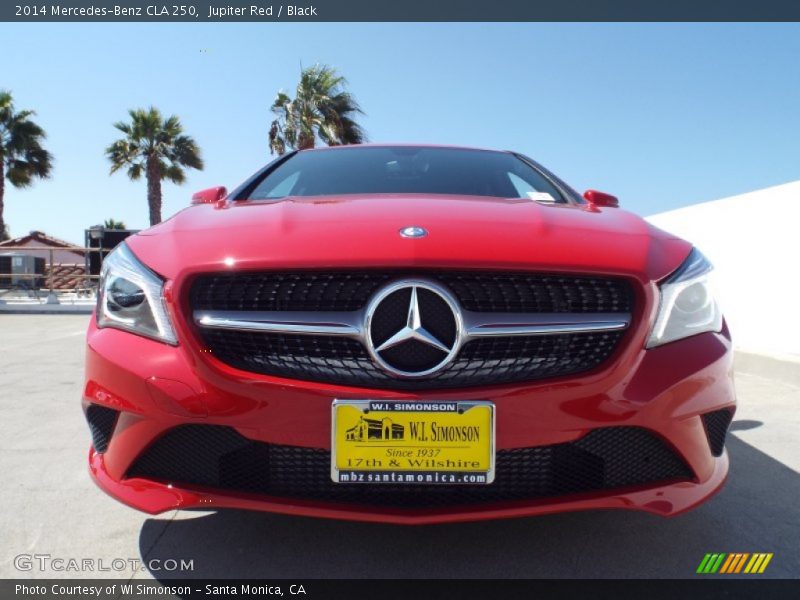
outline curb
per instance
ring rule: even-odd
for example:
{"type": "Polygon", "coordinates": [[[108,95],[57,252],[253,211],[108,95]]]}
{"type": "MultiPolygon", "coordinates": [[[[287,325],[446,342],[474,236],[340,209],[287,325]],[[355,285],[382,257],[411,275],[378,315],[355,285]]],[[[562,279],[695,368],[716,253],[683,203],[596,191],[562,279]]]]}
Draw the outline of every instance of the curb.
{"type": "Polygon", "coordinates": [[[80,305],[16,305],[0,304],[0,315],[7,314],[13,314],[17,315],[21,314],[38,315],[49,314],[58,315],[81,314],[90,315],[94,309],[93,305],[84,306],[80,305]]]}

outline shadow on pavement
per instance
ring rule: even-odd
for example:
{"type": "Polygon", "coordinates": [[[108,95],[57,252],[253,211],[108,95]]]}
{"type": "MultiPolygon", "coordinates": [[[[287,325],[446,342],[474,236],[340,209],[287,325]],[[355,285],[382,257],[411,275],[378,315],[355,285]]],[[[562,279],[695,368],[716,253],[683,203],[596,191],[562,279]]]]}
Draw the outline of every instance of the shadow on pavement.
{"type": "MultiPolygon", "coordinates": [[[[416,527],[341,522],[231,510],[176,519],[165,528],[163,519],[149,518],[141,528],[139,546],[143,559],[194,559],[194,572],[182,574],[151,573],[154,577],[249,578],[462,578],[691,577],[706,552],[772,552],[776,554],[763,577],[800,577],[800,522],[797,518],[800,493],[800,475],[736,437],[735,433],[727,438],[732,467],[727,486],[713,499],[693,511],[669,520],[639,512],[597,511],[498,521],[416,527]]],[[[757,421],[735,422],[733,431],[749,429],[762,425],[757,421]]]]}

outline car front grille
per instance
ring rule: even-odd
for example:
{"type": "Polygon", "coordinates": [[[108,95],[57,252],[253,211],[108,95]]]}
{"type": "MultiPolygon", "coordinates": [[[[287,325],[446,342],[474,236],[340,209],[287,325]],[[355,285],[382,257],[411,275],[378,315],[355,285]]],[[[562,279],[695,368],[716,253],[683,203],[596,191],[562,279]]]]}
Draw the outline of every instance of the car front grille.
{"type": "Polygon", "coordinates": [[[686,463],[652,432],[639,427],[612,427],[595,429],[577,441],[552,445],[497,451],[495,481],[488,485],[458,485],[454,486],[379,484],[335,484],[330,479],[331,457],[328,450],[263,443],[247,439],[232,428],[212,425],[184,425],[171,429],[153,443],[128,470],[127,477],[151,479],[182,486],[197,486],[220,491],[251,493],[280,498],[358,505],[409,509],[466,506],[517,500],[527,500],[691,480],[693,475],[686,463]]]}
{"type": "MultiPolygon", "coordinates": [[[[520,382],[574,374],[592,370],[611,356],[625,331],[578,332],[543,335],[496,337],[469,340],[450,364],[429,376],[413,379],[396,378],[377,367],[360,340],[342,336],[308,335],[203,327],[198,328],[209,353],[235,368],[262,374],[341,385],[408,390],[438,389],[520,382]]],[[[361,311],[377,291],[394,280],[424,278],[450,291],[462,310],[477,313],[575,314],[590,315],[594,313],[630,315],[633,309],[632,285],[624,278],[482,271],[361,271],[248,272],[199,276],[192,285],[190,295],[191,311],[250,311],[254,314],[287,311],[319,313],[322,320],[327,311],[361,311]]],[[[396,362],[413,366],[434,360],[429,349],[413,342],[385,353],[396,362]],[[404,352],[409,356],[390,356],[404,352]]],[[[452,337],[450,330],[437,332],[440,340],[452,337]]]]}

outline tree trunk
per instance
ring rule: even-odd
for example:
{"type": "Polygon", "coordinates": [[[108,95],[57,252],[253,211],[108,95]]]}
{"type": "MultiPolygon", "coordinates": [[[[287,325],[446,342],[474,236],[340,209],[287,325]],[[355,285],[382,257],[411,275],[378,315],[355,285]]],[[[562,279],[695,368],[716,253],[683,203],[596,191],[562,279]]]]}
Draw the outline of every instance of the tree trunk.
{"type": "Polygon", "coordinates": [[[161,222],[162,197],[161,184],[161,173],[157,158],[150,156],[147,160],[146,171],[150,225],[152,226],[161,222]]]}
{"type": "Polygon", "coordinates": [[[315,139],[313,134],[309,135],[303,134],[298,135],[298,149],[300,150],[311,149],[315,147],[315,139]]]}
{"type": "Polygon", "coordinates": [[[5,178],[5,170],[4,157],[2,152],[0,152],[0,241],[4,241],[5,225],[3,211],[4,213],[4,200],[5,178]]]}

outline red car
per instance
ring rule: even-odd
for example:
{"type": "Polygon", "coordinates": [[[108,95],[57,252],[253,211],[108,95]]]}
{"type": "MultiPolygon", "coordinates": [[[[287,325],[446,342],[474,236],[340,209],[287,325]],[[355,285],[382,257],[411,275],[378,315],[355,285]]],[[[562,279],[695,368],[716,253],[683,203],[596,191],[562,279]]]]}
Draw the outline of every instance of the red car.
{"type": "Polygon", "coordinates": [[[128,239],[104,260],[96,313],[89,327],[83,405],[91,432],[90,471],[99,486],[118,500],[150,514],[180,508],[242,508],[292,514],[414,524],[531,515],[581,509],[624,508],[671,516],[696,506],[721,488],[729,471],[724,439],[735,409],[730,335],[710,290],[711,264],[691,245],[618,208],[615,197],[591,190],[581,195],[536,162],[517,153],[446,147],[377,145],[306,150],[282,155],[229,194],[219,187],[194,195],[193,205],[165,222],[128,239]]]}

